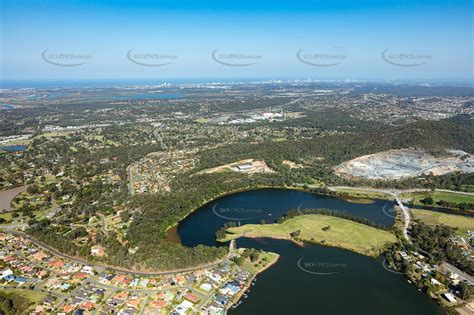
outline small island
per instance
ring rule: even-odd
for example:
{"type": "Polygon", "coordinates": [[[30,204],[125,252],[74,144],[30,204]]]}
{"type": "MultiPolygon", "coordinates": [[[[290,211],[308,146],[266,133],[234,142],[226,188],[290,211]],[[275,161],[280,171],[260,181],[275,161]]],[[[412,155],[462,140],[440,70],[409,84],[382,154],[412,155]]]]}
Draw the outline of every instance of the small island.
{"type": "Polygon", "coordinates": [[[226,236],[217,240],[224,242],[241,237],[249,237],[253,238],[266,237],[280,239],[287,239],[295,241],[303,241],[346,249],[368,256],[375,257],[381,254],[388,245],[396,242],[396,237],[393,233],[372,227],[346,219],[326,215],[316,214],[296,216],[279,224],[250,224],[238,227],[233,227],[226,230],[226,236]]]}

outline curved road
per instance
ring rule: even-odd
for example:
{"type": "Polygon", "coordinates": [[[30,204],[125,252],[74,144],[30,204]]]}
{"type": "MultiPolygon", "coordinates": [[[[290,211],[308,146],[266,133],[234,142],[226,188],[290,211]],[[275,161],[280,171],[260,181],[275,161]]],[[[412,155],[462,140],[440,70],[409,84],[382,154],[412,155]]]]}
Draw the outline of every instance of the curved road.
{"type": "Polygon", "coordinates": [[[199,266],[187,268],[172,270],[157,272],[145,272],[126,269],[112,266],[99,264],[90,262],[84,259],[67,255],[58,251],[50,246],[39,241],[27,234],[22,232],[17,231],[7,230],[6,232],[16,236],[24,238],[30,241],[40,247],[46,250],[59,257],[70,260],[77,263],[94,267],[96,269],[105,269],[126,274],[140,276],[157,276],[170,275],[178,273],[183,273],[190,272],[207,268],[211,268],[216,266],[228,259],[231,255],[235,245],[233,244],[236,242],[231,242],[229,246],[229,253],[223,258],[215,262],[199,266]]]}

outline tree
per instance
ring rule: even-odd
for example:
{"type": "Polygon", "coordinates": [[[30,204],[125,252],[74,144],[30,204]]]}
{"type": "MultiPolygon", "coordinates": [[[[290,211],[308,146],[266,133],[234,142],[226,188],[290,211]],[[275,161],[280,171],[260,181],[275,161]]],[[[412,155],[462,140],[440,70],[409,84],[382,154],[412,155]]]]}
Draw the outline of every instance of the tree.
{"type": "Polygon", "coordinates": [[[469,285],[466,280],[459,283],[459,295],[463,300],[467,300],[470,299],[471,296],[474,295],[474,286],[469,285]]]}
{"type": "Polygon", "coordinates": [[[296,239],[301,233],[301,230],[297,230],[295,231],[290,233],[290,235],[291,237],[296,239]]]}
{"type": "Polygon", "coordinates": [[[434,199],[431,197],[425,197],[424,199],[420,200],[421,203],[429,205],[433,205],[434,203],[434,199]]]}

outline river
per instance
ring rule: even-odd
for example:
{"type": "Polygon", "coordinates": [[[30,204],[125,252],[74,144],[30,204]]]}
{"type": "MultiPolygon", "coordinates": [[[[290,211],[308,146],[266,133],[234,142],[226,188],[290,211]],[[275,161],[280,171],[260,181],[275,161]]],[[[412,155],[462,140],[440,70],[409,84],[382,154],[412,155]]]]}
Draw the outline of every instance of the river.
{"type": "Polygon", "coordinates": [[[11,202],[15,196],[27,190],[27,185],[23,186],[22,186],[5,190],[1,190],[0,193],[0,211],[4,209],[8,211],[12,210],[11,206],[11,202]]]}
{"type": "MultiPolygon", "coordinates": [[[[231,310],[230,314],[352,314],[388,314],[407,314],[425,315],[444,314],[443,310],[423,293],[419,292],[414,285],[408,283],[405,276],[390,271],[383,266],[383,258],[374,259],[345,250],[311,244],[306,244],[302,247],[284,240],[242,238],[236,241],[238,247],[256,248],[280,254],[280,258],[276,264],[266,271],[258,275],[256,283],[247,293],[248,297],[236,308],[231,310]]],[[[201,244],[216,246],[224,246],[215,241],[215,232],[225,223],[232,220],[242,224],[257,223],[263,220],[270,224],[289,210],[297,208],[328,208],[367,218],[377,223],[390,226],[394,223],[393,202],[378,200],[371,204],[350,203],[341,199],[294,190],[274,189],[263,189],[227,195],[210,202],[191,214],[178,225],[178,233],[183,245],[194,246],[201,244]]]]}

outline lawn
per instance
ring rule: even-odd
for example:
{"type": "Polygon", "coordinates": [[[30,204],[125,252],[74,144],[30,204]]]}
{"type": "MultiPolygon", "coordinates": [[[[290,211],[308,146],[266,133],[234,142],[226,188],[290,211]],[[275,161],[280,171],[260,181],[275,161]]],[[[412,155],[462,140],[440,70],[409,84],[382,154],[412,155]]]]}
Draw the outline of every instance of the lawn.
{"type": "Polygon", "coordinates": [[[261,270],[267,268],[268,264],[273,264],[279,257],[279,255],[275,253],[269,252],[264,252],[259,254],[259,259],[257,262],[253,263],[248,259],[245,260],[243,265],[242,268],[251,272],[254,274],[261,272],[261,270]]]}
{"type": "Polygon", "coordinates": [[[442,224],[453,227],[458,228],[458,234],[461,235],[465,234],[469,230],[474,230],[474,217],[469,217],[438,212],[426,210],[415,209],[411,209],[415,219],[417,219],[427,224],[433,225],[437,225],[442,224]]]}
{"type": "Polygon", "coordinates": [[[314,214],[295,217],[280,224],[270,224],[262,225],[250,224],[228,229],[228,237],[220,241],[226,241],[241,237],[266,237],[284,239],[291,239],[290,233],[300,230],[299,240],[346,249],[368,256],[378,256],[384,249],[387,244],[397,241],[395,235],[388,231],[381,230],[349,220],[330,216],[314,214]],[[322,228],[331,227],[325,231],[322,228]]]}
{"type": "Polygon", "coordinates": [[[380,192],[367,191],[363,190],[347,189],[337,189],[337,192],[343,194],[342,198],[343,197],[352,198],[373,199],[374,199],[390,200],[394,198],[391,195],[380,192]]]}
{"type": "Polygon", "coordinates": [[[8,289],[0,288],[0,292],[8,295],[16,301],[18,307],[22,309],[28,309],[29,303],[36,304],[42,301],[47,295],[46,293],[38,291],[25,289],[8,289]]]}
{"type": "MultiPolygon", "coordinates": [[[[442,200],[454,203],[474,203],[474,197],[473,195],[458,193],[442,192],[438,191],[432,192],[425,191],[421,192],[416,192],[406,193],[402,195],[402,198],[411,199],[411,202],[415,205],[425,205],[419,201],[425,198],[429,197],[433,198],[434,202],[438,202],[442,200]]],[[[434,203],[433,206],[437,206],[434,203]]]]}
{"type": "MultiPolygon", "coordinates": [[[[44,218],[47,213],[51,210],[49,209],[42,209],[44,210],[33,211],[33,212],[38,220],[44,218]]],[[[8,221],[12,221],[12,213],[15,213],[13,212],[8,212],[0,214],[0,218],[2,218],[8,221]]],[[[30,218],[28,216],[24,217],[22,214],[22,212],[16,211],[16,213],[20,215],[16,219],[16,220],[21,219],[23,218],[26,223],[30,218]]],[[[7,223],[5,224],[9,224],[11,223],[7,223]]]]}

